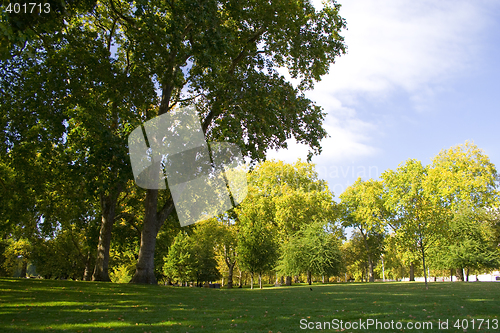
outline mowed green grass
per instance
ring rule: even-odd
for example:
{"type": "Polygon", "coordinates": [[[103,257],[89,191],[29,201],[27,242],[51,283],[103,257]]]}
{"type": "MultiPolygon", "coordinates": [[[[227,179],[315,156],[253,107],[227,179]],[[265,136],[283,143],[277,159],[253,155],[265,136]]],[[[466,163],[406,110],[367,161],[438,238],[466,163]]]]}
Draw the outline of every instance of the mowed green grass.
{"type": "MultiPolygon", "coordinates": [[[[258,289],[217,289],[153,286],[87,282],[19,279],[0,279],[0,332],[206,332],[302,332],[300,320],[304,318],[308,322],[355,321],[371,319],[382,322],[399,321],[404,322],[430,321],[434,323],[434,330],[403,330],[409,332],[458,332],[452,325],[457,319],[469,321],[468,332],[500,332],[500,327],[494,330],[493,323],[500,318],[500,283],[492,282],[456,283],[432,282],[428,291],[422,283],[356,283],[313,285],[312,290],[306,285],[258,289]],[[438,320],[450,322],[448,330],[438,330],[438,320]],[[477,326],[480,319],[490,320],[489,330],[484,323],[479,331],[477,326]],[[474,318],[476,329],[471,327],[474,318]]],[[[372,327],[366,330],[356,330],[348,329],[343,331],[390,332],[399,330],[378,330],[372,327]]],[[[333,328],[327,331],[341,331],[333,328]]]]}

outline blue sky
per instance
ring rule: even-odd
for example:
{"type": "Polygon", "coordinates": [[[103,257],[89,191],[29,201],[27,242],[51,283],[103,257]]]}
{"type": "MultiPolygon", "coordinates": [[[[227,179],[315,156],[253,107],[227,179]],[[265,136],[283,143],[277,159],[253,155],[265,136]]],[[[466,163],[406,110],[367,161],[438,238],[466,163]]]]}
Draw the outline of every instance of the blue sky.
{"type": "MultiPolygon", "coordinates": [[[[363,179],[378,178],[386,169],[395,169],[402,162],[410,158],[420,159],[426,165],[439,151],[470,140],[481,148],[500,169],[500,65],[500,1],[486,0],[465,1],[361,0],[338,0],[342,5],[340,13],[347,21],[348,30],[343,33],[349,51],[331,66],[330,73],[306,95],[321,105],[328,114],[324,125],[331,137],[322,141],[323,153],[312,159],[321,178],[327,180],[336,197],[360,175],[363,179]]],[[[271,151],[266,156],[292,163],[299,158],[306,159],[308,148],[289,141],[289,150],[271,151]]]]}

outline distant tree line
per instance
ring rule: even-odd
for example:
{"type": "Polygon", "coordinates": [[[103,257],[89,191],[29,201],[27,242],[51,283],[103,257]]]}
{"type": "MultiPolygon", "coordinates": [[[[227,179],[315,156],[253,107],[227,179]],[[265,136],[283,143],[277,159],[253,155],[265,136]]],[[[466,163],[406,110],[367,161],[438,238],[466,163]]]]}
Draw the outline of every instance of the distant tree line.
{"type": "MultiPolygon", "coordinates": [[[[201,284],[217,281],[230,288],[236,285],[272,283],[290,285],[294,282],[331,281],[372,281],[383,278],[395,280],[422,274],[428,280],[427,273],[432,270],[434,276],[456,275],[464,281],[471,272],[477,273],[500,268],[500,220],[498,210],[497,176],[495,168],[483,151],[473,144],[468,142],[440,152],[425,168],[418,160],[408,160],[396,169],[384,172],[379,180],[358,180],[340,195],[340,202],[336,202],[325,181],[319,179],[312,164],[300,161],[290,165],[279,161],[267,161],[259,164],[247,173],[248,195],[240,205],[218,217],[183,228],[173,228],[159,235],[155,254],[157,279],[167,284],[201,284]],[[350,238],[345,237],[346,228],[352,231],[350,238]]],[[[30,262],[43,277],[84,279],[86,272],[87,253],[92,248],[85,248],[85,230],[64,228],[51,238],[29,240],[25,238],[4,240],[3,263],[4,274],[30,262]]],[[[140,234],[132,224],[122,221],[115,228],[111,246],[110,265],[112,281],[129,282],[133,274],[140,234]]],[[[128,218],[140,213],[129,206],[128,218]]],[[[134,203],[134,193],[130,193],[128,200],[134,203]]]]}

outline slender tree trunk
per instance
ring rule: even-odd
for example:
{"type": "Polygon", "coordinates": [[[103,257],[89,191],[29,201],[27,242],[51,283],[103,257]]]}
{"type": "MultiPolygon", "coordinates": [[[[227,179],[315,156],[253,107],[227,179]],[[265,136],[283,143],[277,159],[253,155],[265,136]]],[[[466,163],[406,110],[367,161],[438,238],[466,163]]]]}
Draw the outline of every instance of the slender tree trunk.
{"type": "Polygon", "coordinates": [[[469,282],[469,274],[470,272],[468,267],[466,270],[466,281],[469,282]]]}
{"type": "Polygon", "coordinates": [[[284,276],[281,276],[280,279],[280,284],[283,285],[284,285],[284,276]]]}
{"type": "Polygon", "coordinates": [[[453,269],[450,269],[450,282],[453,282],[453,269]]]}
{"type": "Polygon", "coordinates": [[[423,248],[421,250],[422,254],[422,258],[424,274],[425,288],[428,289],[427,278],[426,266],[425,261],[425,252],[423,248]]]}
{"type": "Polygon", "coordinates": [[[235,263],[231,264],[233,265],[228,265],[228,276],[227,287],[228,289],[232,289],[233,287],[233,271],[235,263]]]}
{"type": "Polygon", "coordinates": [[[110,194],[106,195],[102,194],[100,199],[102,212],[100,233],[96,261],[92,278],[93,281],[103,281],[107,282],[111,281],[108,274],[109,256],[110,246],[115,216],[115,212],[118,195],[114,195],[110,194]]]}
{"type": "Polygon", "coordinates": [[[230,249],[229,252],[226,245],[224,245],[224,260],[228,268],[228,279],[227,288],[231,289],[232,287],[233,289],[233,275],[234,267],[236,263],[235,259],[236,255],[235,251],[230,249]],[[228,254],[232,252],[232,259],[228,254]]]}
{"type": "Polygon", "coordinates": [[[307,281],[310,286],[312,284],[312,280],[311,271],[308,271],[307,274],[307,281]]]}
{"type": "Polygon", "coordinates": [[[156,284],[157,280],[154,273],[154,257],[156,238],[158,232],[157,221],[157,216],[158,190],[154,190],[148,189],[146,193],[145,204],[145,214],[144,225],[141,234],[141,240],[138,261],[136,267],[136,271],[130,283],[147,284],[156,284]]]}
{"type": "Polygon", "coordinates": [[[262,275],[260,271],[258,276],[259,280],[259,288],[262,289],[262,275]]]}
{"type": "Polygon", "coordinates": [[[411,262],[410,267],[410,275],[409,280],[411,281],[415,281],[414,274],[414,266],[413,262],[411,262]]]}
{"type": "Polygon", "coordinates": [[[92,279],[92,272],[91,268],[92,260],[92,255],[90,251],[89,250],[87,256],[86,260],[85,271],[84,270],[83,280],[86,281],[91,281],[92,279]]]}
{"type": "Polygon", "coordinates": [[[457,268],[456,271],[457,279],[458,281],[462,281],[463,283],[464,279],[463,268],[457,268]]]}
{"type": "Polygon", "coordinates": [[[254,274],[252,271],[251,273],[251,289],[253,289],[254,285],[253,276],[254,278],[254,274]]]}
{"type": "Polygon", "coordinates": [[[367,236],[363,231],[361,228],[359,228],[361,233],[363,237],[364,242],[367,255],[367,260],[369,272],[369,282],[374,282],[374,271],[373,262],[370,255],[369,246],[367,240],[367,236]]]}
{"type": "Polygon", "coordinates": [[[242,287],[242,272],[243,271],[239,270],[239,287],[242,287]]]}

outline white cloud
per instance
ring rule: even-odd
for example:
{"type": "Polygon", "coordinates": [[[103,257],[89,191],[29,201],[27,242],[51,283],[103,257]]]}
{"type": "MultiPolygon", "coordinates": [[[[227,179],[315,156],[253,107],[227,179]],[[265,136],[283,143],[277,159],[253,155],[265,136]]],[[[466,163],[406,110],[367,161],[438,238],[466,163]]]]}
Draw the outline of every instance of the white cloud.
{"type": "MultiPolygon", "coordinates": [[[[330,71],[307,96],[322,106],[328,114],[325,127],[331,137],[322,141],[323,151],[321,156],[314,159],[317,163],[336,163],[374,155],[382,151],[373,145],[373,140],[385,130],[381,121],[371,120],[358,111],[361,101],[377,103],[390,101],[396,92],[404,92],[411,108],[406,112],[424,111],[438,92],[447,89],[447,85],[465,72],[474,69],[474,60],[481,51],[481,34],[490,21],[488,12],[494,1],[479,0],[475,1],[455,0],[430,1],[398,0],[338,0],[343,5],[339,13],[347,20],[348,30],[343,32],[349,53],[339,58],[330,71]]],[[[268,156],[292,162],[299,157],[305,158],[307,151],[306,147],[291,143],[288,151],[270,152],[268,156]]],[[[391,117],[396,116],[389,110],[375,110],[384,116],[391,117]]]]}

